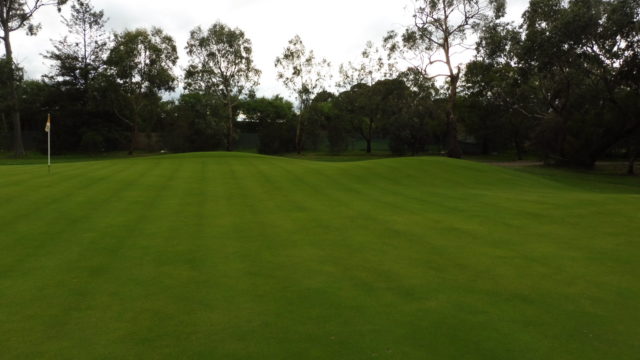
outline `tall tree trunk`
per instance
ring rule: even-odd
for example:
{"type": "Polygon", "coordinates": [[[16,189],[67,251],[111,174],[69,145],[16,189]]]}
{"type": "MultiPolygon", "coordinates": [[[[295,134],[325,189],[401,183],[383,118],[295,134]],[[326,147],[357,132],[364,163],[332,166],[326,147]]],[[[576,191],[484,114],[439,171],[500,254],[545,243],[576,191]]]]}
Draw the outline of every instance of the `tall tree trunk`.
{"type": "Polygon", "coordinates": [[[232,151],[233,131],[233,109],[231,104],[231,100],[228,100],[228,123],[226,147],[226,151],[232,151]]]}
{"type": "Polygon", "coordinates": [[[447,119],[447,156],[451,158],[462,158],[462,151],[459,144],[458,139],[457,119],[456,119],[454,111],[455,103],[457,95],[457,91],[458,75],[453,75],[450,79],[450,89],[446,113],[447,119]]]}
{"type": "Polygon", "coordinates": [[[366,153],[369,154],[371,153],[372,149],[371,142],[372,144],[372,137],[373,121],[369,121],[368,131],[368,135],[366,140],[367,144],[366,153]]]}
{"type": "Polygon", "coordinates": [[[517,158],[518,161],[523,160],[523,151],[519,139],[517,135],[515,138],[514,136],[514,144],[516,152],[517,158]]]}
{"type": "MultiPolygon", "coordinates": [[[[19,100],[15,80],[16,75],[14,66],[13,57],[10,39],[10,32],[5,30],[4,35],[5,54],[9,67],[9,75],[10,79],[9,84],[9,105],[10,118],[13,124],[14,150],[16,157],[25,157],[25,152],[23,142],[19,106],[19,100]]],[[[2,26],[6,29],[8,26],[2,26]]]]}
{"type": "Polygon", "coordinates": [[[629,151],[629,158],[627,172],[628,175],[635,175],[635,163],[637,159],[638,155],[638,147],[636,146],[630,146],[629,151]]]}
{"type": "Polygon", "coordinates": [[[1,114],[2,123],[1,121],[0,126],[0,150],[4,150],[6,145],[7,145],[6,140],[6,136],[8,127],[6,121],[5,113],[3,111],[1,114]]]}
{"type": "MultiPolygon", "coordinates": [[[[452,63],[450,53],[451,48],[449,34],[448,30],[444,32],[443,46],[443,50],[445,57],[445,61],[449,71],[449,83],[450,87],[446,112],[447,122],[447,156],[451,158],[462,158],[462,152],[458,140],[458,136],[457,121],[454,110],[457,93],[457,87],[460,76],[460,66],[455,72],[452,63]]],[[[448,16],[445,10],[444,27],[448,29],[448,16]]],[[[442,0],[442,4],[445,9],[447,8],[446,1],[442,0]]]]}
{"type": "Polygon", "coordinates": [[[489,155],[490,151],[489,142],[486,137],[485,135],[482,140],[482,150],[481,148],[482,155],[489,155]]]}
{"type": "Polygon", "coordinates": [[[451,158],[462,158],[462,152],[458,141],[458,137],[457,122],[453,111],[452,106],[448,106],[447,113],[447,156],[451,158]]]}
{"type": "Polygon", "coordinates": [[[135,149],[137,144],[138,130],[137,120],[134,120],[133,124],[132,125],[132,137],[130,145],[129,153],[127,154],[132,155],[133,155],[135,149]]]}
{"type": "Polygon", "coordinates": [[[298,118],[298,121],[296,129],[296,136],[295,140],[296,150],[297,154],[301,154],[302,150],[302,109],[298,118]]]}

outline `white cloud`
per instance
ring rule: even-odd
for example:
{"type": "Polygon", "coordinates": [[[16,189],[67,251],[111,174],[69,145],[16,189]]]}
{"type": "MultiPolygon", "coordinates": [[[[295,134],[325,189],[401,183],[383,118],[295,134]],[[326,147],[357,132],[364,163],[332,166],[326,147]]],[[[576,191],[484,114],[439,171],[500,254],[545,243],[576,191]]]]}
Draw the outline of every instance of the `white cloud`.
{"type": "MultiPolygon", "coordinates": [[[[108,26],[116,32],[128,28],[159,26],[175,38],[181,57],[176,73],[180,74],[187,61],[184,48],[190,30],[197,25],[207,27],[219,20],[231,26],[241,28],[253,42],[255,62],[263,73],[258,94],[270,96],[277,93],[286,94],[284,88],[277,82],[273,63],[276,56],[280,55],[288,40],[296,34],[301,36],[306,46],[319,56],[327,58],[334,66],[357,58],[367,40],[379,41],[388,30],[400,28],[411,21],[411,0],[336,0],[314,1],[292,0],[222,0],[206,2],[197,0],[183,0],[178,2],[143,0],[92,0],[95,9],[103,9],[110,20],[108,26]]],[[[29,77],[36,79],[49,70],[41,54],[52,48],[50,39],[58,39],[64,35],[65,29],[55,8],[45,8],[36,14],[36,21],[42,23],[43,29],[37,37],[28,37],[22,33],[14,33],[12,38],[16,60],[26,69],[29,77]]],[[[528,0],[508,0],[508,19],[517,22],[528,4],[528,0]]],[[[69,5],[62,12],[68,13],[69,5]]]]}

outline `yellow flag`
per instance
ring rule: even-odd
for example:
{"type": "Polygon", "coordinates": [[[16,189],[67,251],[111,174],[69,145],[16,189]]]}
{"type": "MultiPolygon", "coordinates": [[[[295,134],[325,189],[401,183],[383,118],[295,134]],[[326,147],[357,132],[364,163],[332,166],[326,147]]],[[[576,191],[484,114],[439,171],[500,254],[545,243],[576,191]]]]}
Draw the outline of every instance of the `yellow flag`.
{"type": "Polygon", "coordinates": [[[51,122],[51,117],[49,113],[48,116],[47,122],[45,127],[45,131],[48,132],[50,132],[51,122]]]}

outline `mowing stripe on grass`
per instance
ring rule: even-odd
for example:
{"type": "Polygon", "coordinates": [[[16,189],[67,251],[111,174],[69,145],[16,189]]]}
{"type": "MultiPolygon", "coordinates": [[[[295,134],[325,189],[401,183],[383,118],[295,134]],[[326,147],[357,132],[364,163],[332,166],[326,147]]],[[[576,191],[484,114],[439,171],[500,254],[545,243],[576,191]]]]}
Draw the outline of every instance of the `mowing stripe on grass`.
{"type": "Polygon", "coordinates": [[[417,359],[432,358],[522,359],[633,359],[640,351],[640,282],[640,220],[640,186],[634,180],[591,177],[542,169],[514,170],[443,158],[409,158],[354,162],[314,162],[237,153],[201,153],[57,165],[50,177],[38,166],[0,166],[0,347],[7,358],[213,358],[236,359],[293,358],[373,358],[417,359]]]}

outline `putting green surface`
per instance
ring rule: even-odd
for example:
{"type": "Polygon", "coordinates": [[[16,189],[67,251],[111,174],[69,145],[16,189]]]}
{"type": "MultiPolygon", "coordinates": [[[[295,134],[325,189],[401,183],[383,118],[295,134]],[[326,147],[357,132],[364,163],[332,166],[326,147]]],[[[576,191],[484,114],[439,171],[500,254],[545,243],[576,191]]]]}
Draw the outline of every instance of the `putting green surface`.
{"type": "Polygon", "coordinates": [[[566,173],[526,172],[440,158],[408,158],[342,163],[317,162],[231,153],[207,153],[56,165],[49,176],[45,166],[0,166],[0,358],[95,358],[312,359],[638,359],[640,352],[640,187],[630,179],[613,183],[566,173]]]}

